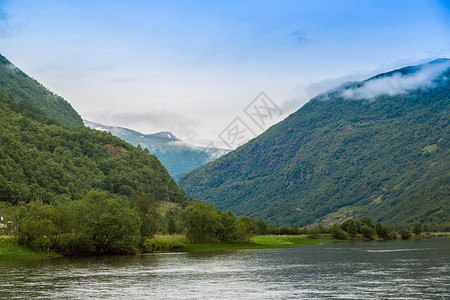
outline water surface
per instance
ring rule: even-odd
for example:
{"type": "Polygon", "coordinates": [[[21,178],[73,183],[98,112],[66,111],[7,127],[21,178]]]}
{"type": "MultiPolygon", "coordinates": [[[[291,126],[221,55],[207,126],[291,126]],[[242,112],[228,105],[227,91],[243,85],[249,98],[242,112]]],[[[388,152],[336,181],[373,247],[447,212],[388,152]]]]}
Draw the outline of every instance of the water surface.
{"type": "Polygon", "coordinates": [[[0,298],[17,299],[39,298],[44,299],[210,299],[320,299],[324,298],[341,299],[450,299],[450,239],[439,239],[378,242],[332,242],[320,245],[300,248],[284,249],[229,251],[217,253],[184,253],[147,255],[124,257],[67,258],[33,261],[0,261],[0,298]]]}

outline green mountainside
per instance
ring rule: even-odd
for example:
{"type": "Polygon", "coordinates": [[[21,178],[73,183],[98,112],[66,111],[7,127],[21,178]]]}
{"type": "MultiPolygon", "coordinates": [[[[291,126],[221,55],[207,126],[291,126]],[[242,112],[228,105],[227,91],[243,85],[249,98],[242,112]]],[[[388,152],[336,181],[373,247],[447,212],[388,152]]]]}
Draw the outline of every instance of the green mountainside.
{"type": "Polygon", "coordinates": [[[184,193],[170,176],[156,157],[113,136],[109,133],[101,132],[84,127],[76,127],[66,126],[46,116],[43,111],[27,101],[14,101],[10,95],[0,94],[0,200],[12,203],[41,199],[46,203],[78,199],[93,188],[115,194],[130,197],[144,193],[152,193],[155,199],[181,203],[186,197],[184,193]]]}
{"type": "Polygon", "coordinates": [[[363,82],[350,83],[313,99],[283,121],[273,126],[260,136],[215,161],[194,170],[179,180],[179,184],[190,195],[205,201],[211,201],[219,209],[232,211],[239,215],[248,215],[276,225],[285,224],[307,225],[319,222],[330,223],[351,217],[370,216],[375,220],[402,226],[416,222],[450,222],[450,80],[449,60],[438,60],[425,65],[405,68],[376,76],[363,82]],[[430,75],[436,66],[442,69],[437,78],[430,75]],[[371,98],[370,93],[378,92],[376,96],[371,98]],[[408,88],[400,90],[403,84],[408,88]]]}
{"type": "Polygon", "coordinates": [[[27,75],[15,66],[3,56],[0,54],[0,93],[11,95],[14,100],[18,101],[20,100],[28,102],[43,110],[47,116],[69,126],[82,126],[83,124],[81,117],[78,114],[67,101],[47,89],[38,82],[27,75]]]}
{"type": "Polygon", "coordinates": [[[188,144],[178,139],[171,132],[163,132],[155,134],[145,134],[126,128],[112,126],[108,126],[84,120],[84,124],[89,127],[101,131],[107,131],[133,145],[148,149],[150,153],[154,154],[167,169],[170,175],[176,180],[195,168],[205,164],[229,152],[229,150],[194,146],[188,144]]]}

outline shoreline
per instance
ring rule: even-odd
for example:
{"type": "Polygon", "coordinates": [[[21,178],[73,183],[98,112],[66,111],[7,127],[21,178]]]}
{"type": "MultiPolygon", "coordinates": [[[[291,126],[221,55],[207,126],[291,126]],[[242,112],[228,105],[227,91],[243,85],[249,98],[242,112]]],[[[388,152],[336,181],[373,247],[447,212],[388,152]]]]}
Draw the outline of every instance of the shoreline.
{"type": "MultiPolygon", "coordinates": [[[[212,252],[265,249],[274,249],[293,248],[309,246],[313,246],[333,241],[364,241],[363,239],[343,240],[332,239],[328,234],[316,239],[311,239],[303,235],[261,235],[252,237],[247,243],[243,242],[239,243],[210,243],[194,244],[190,243],[184,235],[156,235],[155,237],[147,240],[144,251],[139,251],[131,255],[143,255],[163,253],[181,253],[212,252]]],[[[0,260],[15,259],[40,259],[63,258],[67,256],[54,252],[36,251],[19,246],[14,238],[9,236],[0,236],[0,260]]],[[[450,238],[450,233],[436,233],[426,237],[428,238],[450,238]]],[[[128,256],[131,254],[105,254],[108,255],[128,256]]],[[[78,255],[74,257],[83,257],[83,255],[78,255]]]]}
{"type": "MultiPolygon", "coordinates": [[[[261,249],[293,248],[298,247],[311,246],[335,240],[327,238],[314,239],[310,239],[304,236],[274,236],[270,235],[258,236],[252,237],[248,243],[211,243],[195,244],[189,243],[185,237],[180,235],[176,236],[159,235],[147,241],[149,248],[133,255],[142,255],[162,253],[179,253],[212,252],[261,249]],[[156,245],[155,241],[159,241],[156,245]]],[[[18,245],[14,238],[9,236],[0,236],[0,260],[9,259],[46,259],[67,257],[64,255],[52,252],[38,251],[31,250],[18,245]]],[[[115,255],[123,256],[123,254],[110,254],[115,255]]],[[[76,257],[83,257],[83,255],[79,255],[76,257]]]]}

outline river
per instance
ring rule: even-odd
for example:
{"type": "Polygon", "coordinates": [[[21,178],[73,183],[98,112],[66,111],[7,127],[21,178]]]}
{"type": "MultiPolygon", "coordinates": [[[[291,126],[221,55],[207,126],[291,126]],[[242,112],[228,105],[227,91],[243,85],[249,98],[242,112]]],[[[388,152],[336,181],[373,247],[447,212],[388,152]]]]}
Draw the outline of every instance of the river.
{"type": "Polygon", "coordinates": [[[314,246],[286,249],[227,251],[216,253],[186,253],[119,256],[18,261],[14,260],[0,261],[0,298],[11,299],[217,299],[428,299],[450,299],[450,239],[437,238],[420,240],[374,242],[332,242],[314,246]]]}

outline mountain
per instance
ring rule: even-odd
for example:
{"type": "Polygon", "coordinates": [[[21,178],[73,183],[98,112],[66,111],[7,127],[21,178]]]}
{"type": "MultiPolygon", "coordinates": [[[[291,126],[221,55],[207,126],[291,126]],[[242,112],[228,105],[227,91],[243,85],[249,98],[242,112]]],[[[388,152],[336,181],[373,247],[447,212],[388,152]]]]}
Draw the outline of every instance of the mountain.
{"type": "Polygon", "coordinates": [[[181,203],[186,197],[184,193],[178,186],[155,156],[143,150],[133,146],[108,133],[101,132],[84,127],[67,126],[47,117],[42,110],[25,101],[15,101],[9,96],[0,93],[0,158],[0,200],[12,203],[40,198],[45,202],[64,201],[78,199],[84,194],[94,189],[129,197],[142,193],[152,193],[156,199],[181,203]]]}
{"type": "Polygon", "coordinates": [[[18,69],[5,58],[0,55],[0,201],[15,204],[21,201],[27,202],[34,199],[41,199],[47,203],[63,203],[67,201],[79,199],[86,193],[93,189],[119,195],[125,199],[141,194],[151,193],[155,199],[180,203],[187,199],[185,194],[171,177],[158,159],[147,151],[133,146],[109,133],[96,131],[83,126],[81,118],[65,100],[46,89],[39,83],[18,69]]]}
{"type": "Polygon", "coordinates": [[[402,226],[416,222],[450,222],[450,106],[450,60],[440,59],[426,64],[408,67],[381,74],[361,82],[352,82],[314,98],[297,111],[256,138],[215,161],[192,171],[179,180],[179,184],[191,196],[214,203],[218,209],[231,210],[239,215],[248,215],[276,225],[287,224],[307,225],[319,222],[329,223],[353,217],[370,216],[375,220],[402,226]]]}
{"type": "Polygon", "coordinates": [[[12,96],[13,99],[17,101],[22,100],[30,103],[43,110],[47,116],[64,124],[72,126],[82,126],[83,124],[82,120],[78,113],[74,110],[70,104],[61,97],[48,90],[38,82],[27,75],[8,60],[4,56],[0,55],[0,93],[12,96]]]}
{"type": "Polygon", "coordinates": [[[229,152],[230,151],[224,149],[212,148],[193,146],[183,142],[176,137],[173,133],[165,131],[153,134],[143,134],[137,131],[125,128],[112,126],[108,126],[84,120],[84,124],[89,127],[96,130],[109,132],[133,145],[148,149],[150,153],[154,154],[162,163],[167,169],[170,175],[176,180],[190,171],[215,159],[229,152]]]}

